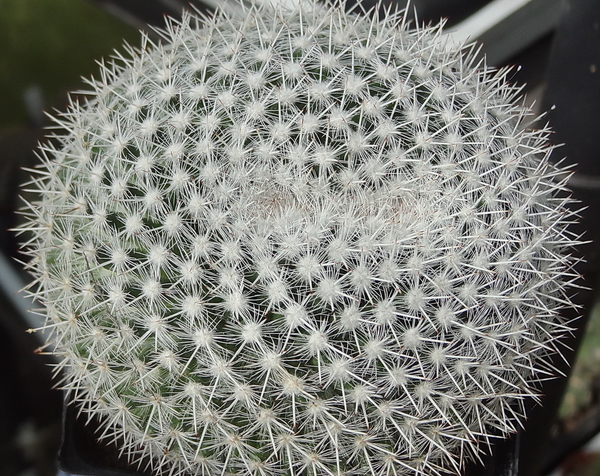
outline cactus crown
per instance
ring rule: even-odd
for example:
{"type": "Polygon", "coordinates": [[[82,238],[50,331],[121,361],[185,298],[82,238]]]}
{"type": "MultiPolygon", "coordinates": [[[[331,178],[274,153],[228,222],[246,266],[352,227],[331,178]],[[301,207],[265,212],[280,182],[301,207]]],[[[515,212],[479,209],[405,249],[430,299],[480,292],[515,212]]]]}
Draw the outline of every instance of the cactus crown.
{"type": "Polygon", "coordinates": [[[143,44],[104,68],[86,96],[55,120],[65,130],[41,148],[44,164],[33,182],[40,198],[28,207],[31,267],[36,277],[33,294],[45,305],[52,342],[65,374],[62,384],[86,411],[103,415],[104,437],[120,439],[124,452],[133,459],[149,456],[155,468],[168,474],[325,475],[436,475],[461,471],[465,462],[479,458],[482,443],[515,432],[524,415],[524,400],[536,396],[536,382],[552,373],[550,360],[567,328],[558,311],[571,304],[565,293],[575,276],[569,250],[576,241],[566,227],[573,216],[563,193],[566,173],[548,162],[547,131],[525,131],[528,110],[518,104],[519,90],[507,84],[504,72],[494,73],[474,61],[474,52],[445,47],[438,28],[409,29],[398,12],[373,19],[344,12],[344,6],[303,5],[292,11],[279,7],[246,7],[243,17],[220,12],[207,20],[187,13],[182,22],[169,21],[159,45],[144,37],[143,44]]]}

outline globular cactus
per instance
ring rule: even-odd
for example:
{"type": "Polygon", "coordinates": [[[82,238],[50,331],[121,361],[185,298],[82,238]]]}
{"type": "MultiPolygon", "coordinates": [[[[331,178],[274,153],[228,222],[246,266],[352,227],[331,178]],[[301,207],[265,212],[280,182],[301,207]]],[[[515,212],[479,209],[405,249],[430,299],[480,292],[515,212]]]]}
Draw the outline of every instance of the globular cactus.
{"type": "Polygon", "coordinates": [[[568,173],[549,162],[548,130],[526,130],[530,112],[519,103],[519,89],[507,84],[506,71],[493,72],[477,61],[471,48],[450,48],[442,39],[440,28],[409,28],[399,12],[370,17],[345,12],[343,3],[329,7],[305,2],[293,10],[275,6],[243,7],[243,15],[219,13],[209,19],[186,13],[182,22],[169,21],[160,44],[144,38],[141,46],[103,67],[100,79],[90,80],[91,90],[55,120],[63,130],[41,148],[44,163],[32,183],[39,197],[28,206],[29,221],[20,229],[33,233],[27,247],[36,279],[31,292],[46,307],[49,341],[60,358],[61,384],[84,411],[102,416],[102,437],[116,439],[131,461],[148,459],[158,473],[205,475],[437,475],[461,472],[466,462],[476,460],[492,439],[514,433],[523,420],[526,401],[537,396],[539,381],[553,375],[552,359],[569,328],[560,310],[572,306],[568,293],[576,278],[571,250],[578,240],[567,228],[574,217],[565,188],[568,173]]]}

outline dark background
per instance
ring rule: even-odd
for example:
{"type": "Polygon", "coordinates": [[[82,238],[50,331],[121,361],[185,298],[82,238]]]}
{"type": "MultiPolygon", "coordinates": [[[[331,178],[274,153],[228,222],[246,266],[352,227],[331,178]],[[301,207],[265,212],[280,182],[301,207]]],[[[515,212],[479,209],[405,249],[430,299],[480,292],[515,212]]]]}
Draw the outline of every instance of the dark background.
{"type": "MultiPolygon", "coordinates": [[[[566,155],[569,162],[579,164],[571,187],[584,206],[580,230],[587,230],[585,239],[593,241],[585,247],[586,262],[581,269],[590,290],[581,292],[578,300],[583,308],[578,333],[570,345],[581,352],[565,397],[566,379],[559,379],[545,387],[544,408],[536,407],[523,435],[502,445],[497,451],[501,458],[490,459],[486,470],[475,469],[469,474],[538,476],[561,464],[561,475],[600,475],[600,460],[592,450],[580,449],[600,429],[600,317],[594,306],[600,244],[600,142],[600,2],[595,0],[564,0],[561,20],[557,27],[510,58],[506,63],[523,66],[512,75],[515,82],[527,85],[524,90],[536,110],[543,111],[553,108],[547,116],[554,128],[553,143],[566,144],[555,152],[556,161],[566,155]],[[515,469],[502,464],[516,460],[520,461],[515,469]],[[578,339],[587,328],[586,340],[578,339]]],[[[68,103],[67,91],[85,89],[80,77],[93,75],[98,69],[95,60],[107,57],[125,41],[135,44],[140,37],[136,30],[147,23],[161,26],[164,14],[179,15],[179,0],[0,0],[0,249],[6,257],[19,258],[17,237],[7,231],[18,223],[19,186],[29,176],[21,167],[33,167],[37,161],[34,151],[50,123],[43,111],[64,110],[68,103]]],[[[0,278],[0,363],[0,428],[0,475],[43,476],[56,474],[56,457],[61,435],[61,392],[52,389],[51,360],[41,354],[37,335],[24,332],[29,326],[15,305],[14,290],[5,287],[0,278]]],[[[409,12],[421,23],[437,23],[442,16],[451,28],[486,4],[488,0],[412,0],[409,12]]],[[[13,272],[21,273],[17,264],[13,262],[13,272]]],[[[19,280],[25,283],[28,278],[18,273],[19,280]]]]}

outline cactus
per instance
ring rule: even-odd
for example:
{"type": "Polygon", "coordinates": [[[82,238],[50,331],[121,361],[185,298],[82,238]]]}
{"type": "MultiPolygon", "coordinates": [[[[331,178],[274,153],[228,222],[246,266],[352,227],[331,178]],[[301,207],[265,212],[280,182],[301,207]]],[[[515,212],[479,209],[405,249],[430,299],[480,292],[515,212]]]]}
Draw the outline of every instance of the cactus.
{"type": "Polygon", "coordinates": [[[515,433],[524,420],[526,402],[538,398],[539,382],[554,375],[552,360],[570,327],[559,312],[572,304],[568,295],[577,278],[571,249],[579,241],[567,227],[576,217],[569,207],[566,169],[549,163],[548,129],[527,130],[531,112],[520,103],[520,89],[507,83],[508,70],[493,71],[476,61],[473,47],[450,47],[442,40],[441,27],[409,27],[401,12],[388,11],[380,18],[346,12],[344,2],[329,6],[305,2],[290,11],[281,6],[243,7],[243,16],[221,11],[208,18],[187,12],[181,22],[169,21],[158,43],[147,38],[101,68],[101,78],[87,81],[91,89],[55,119],[61,131],[39,149],[44,163],[30,182],[38,197],[26,206],[29,266],[36,278],[29,291],[46,307],[48,340],[59,360],[60,383],[83,411],[101,416],[100,437],[117,441],[131,462],[149,461],[155,471],[172,475],[438,475],[461,472],[467,462],[478,460],[492,440],[515,433]]]}

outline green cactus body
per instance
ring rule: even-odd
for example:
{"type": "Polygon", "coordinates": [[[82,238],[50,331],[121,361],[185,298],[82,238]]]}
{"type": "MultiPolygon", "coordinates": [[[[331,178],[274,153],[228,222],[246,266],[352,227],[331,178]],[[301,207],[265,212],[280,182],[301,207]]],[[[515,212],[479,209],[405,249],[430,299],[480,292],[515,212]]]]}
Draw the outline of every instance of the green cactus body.
{"type": "Polygon", "coordinates": [[[181,23],[170,22],[159,45],[145,38],[141,47],[105,67],[84,98],[55,120],[65,130],[41,148],[44,164],[33,182],[40,198],[29,206],[30,221],[22,229],[35,231],[27,246],[36,279],[33,294],[46,308],[50,338],[65,374],[62,384],[85,411],[102,416],[104,437],[118,439],[131,460],[149,457],[158,473],[207,475],[435,475],[460,472],[466,462],[476,459],[490,439],[514,433],[524,417],[524,401],[536,395],[536,382],[552,374],[550,359],[568,328],[558,312],[571,303],[565,293],[575,278],[570,249],[577,241],[566,228],[573,217],[564,194],[565,171],[548,163],[547,131],[526,131],[528,111],[517,103],[519,91],[506,83],[506,72],[493,73],[474,61],[473,52],[446,48],[438,28],[409,29],[398,12],[379,20],[344,12],[344,5],[329,7],[313,4],[288,11],[282,7],[248,7],[240,17],[219,13],[206,20],[187,13],[181,23]]]}

